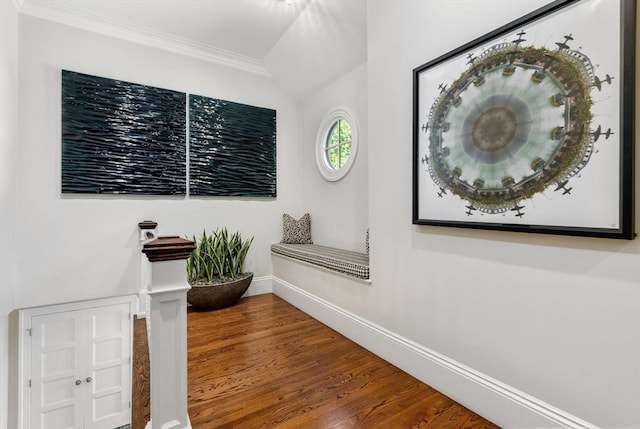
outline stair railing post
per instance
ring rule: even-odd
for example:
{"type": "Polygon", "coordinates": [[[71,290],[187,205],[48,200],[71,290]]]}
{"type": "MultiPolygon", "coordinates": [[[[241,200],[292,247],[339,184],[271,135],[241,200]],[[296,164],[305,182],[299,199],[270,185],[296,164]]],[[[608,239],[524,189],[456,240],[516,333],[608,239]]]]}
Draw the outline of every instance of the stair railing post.
{"type": "Polygon", "coordinates": [[[151,263],[151,280],[148,293],[150,298],[149,310],[151,333],[149,340],[150,364],[150,401],[151,421],[146,427],[152,429],[192,429],[188,415],[187,390],[187,345],[186,294],[190,287],[187,280],[185,262],[195,247],[192,241],[176,237],[161,237],[144,245],[142,251],[151,263]]]}

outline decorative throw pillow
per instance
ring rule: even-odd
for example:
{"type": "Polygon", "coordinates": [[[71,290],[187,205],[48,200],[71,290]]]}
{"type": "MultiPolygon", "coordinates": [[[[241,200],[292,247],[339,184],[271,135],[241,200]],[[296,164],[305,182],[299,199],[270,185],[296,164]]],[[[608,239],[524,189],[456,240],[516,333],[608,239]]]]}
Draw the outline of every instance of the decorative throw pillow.
{"type": "Polygon", "coordinates": [[[365,243],[366,253],[369,254],[370,248],[370,237],[369,228],[367,228],[366,232],[366,236],[365,243]]]}
{"type": "Polygon", "coordinates": [[[309,213],[305,213],[298,221],[286,213],[283,216],[283,237],[281,243],[294,244],[313,244],[311,236],[311,218],[309,213]]]}

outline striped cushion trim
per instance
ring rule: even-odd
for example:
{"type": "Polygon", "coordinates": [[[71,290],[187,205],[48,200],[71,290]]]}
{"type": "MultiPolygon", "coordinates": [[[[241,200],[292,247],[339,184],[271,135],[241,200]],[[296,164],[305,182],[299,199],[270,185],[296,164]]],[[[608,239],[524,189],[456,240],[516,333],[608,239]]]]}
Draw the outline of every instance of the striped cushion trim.
{"type": "Polygon", "coordinates": [[[362,253],[338,249],[320,245],[310,244],[287,244],[279,243],[271,245],[271,251],[274,253],[303,261],[325,268],[362,279],[369,279],[369,255],[362,253]]]}

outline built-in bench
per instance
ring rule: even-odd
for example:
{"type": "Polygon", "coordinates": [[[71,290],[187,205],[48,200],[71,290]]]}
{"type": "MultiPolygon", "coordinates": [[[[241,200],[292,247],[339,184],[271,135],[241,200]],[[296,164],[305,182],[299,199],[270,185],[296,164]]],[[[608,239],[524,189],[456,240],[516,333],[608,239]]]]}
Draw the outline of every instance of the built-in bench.
{"type": "Polygon", "coordinates": [[[349,276],[368,281],[369,279],[369,254],[345,250],[314,244],[290,244],[278,243],[271,245],[271,252],[274,254],[313,265],[322,268],[349,276]]]}

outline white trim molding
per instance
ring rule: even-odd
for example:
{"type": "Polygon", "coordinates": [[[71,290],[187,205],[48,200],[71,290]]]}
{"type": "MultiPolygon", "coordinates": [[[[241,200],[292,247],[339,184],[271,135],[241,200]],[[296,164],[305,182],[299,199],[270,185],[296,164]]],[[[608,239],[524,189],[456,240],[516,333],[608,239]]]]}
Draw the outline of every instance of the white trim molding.
{"type": "Polygon", "coordinates": [[[260,277],[254,277],[249,287],[243,296],[244,297],[263,294],[272,293],[272,276],[264,276],[260,277]]]}
{"type": "Polygon", "coordinates": [[[222,49],[203,45],[181,38],[139,27],[129,26],[67,7],[59,3],[42,3],[24,2],[24,0],[12,0],[18,11],[22,14],[56,22],[89,31],[187,56],[261,75],[270,76],[262,61],[222,49]]]}
{"type": "Polygon", "coordinates": [[[329,111],[320,124],[316,140],[316,163],[319,171],[323,178],[331,182],[340,180],[349,172],[357,156],[359,139],[358,124],[355,114],[349,107],[341,106],[333,109],[329,111]],[[327,141],[333,128],[339,120],[347,121],[351,130],[351,145],[350,154],[342,167],[338,168],[331,166],[327,157],[326,149],[327,141]]]}
{"type": "Polygon", "coordinates": [[[401,336],[341,308],[275,276],[272,285],[273,293],[372,352],[489,420],[502,427],[535,429],[550,428],[596,429],[596,426],[450,358],[401,336]]]}
{"type": "Polygon", "coordinates": [[[20,12],[24,3],[24,0],[11,0],[17,12],[20,12]]]}

